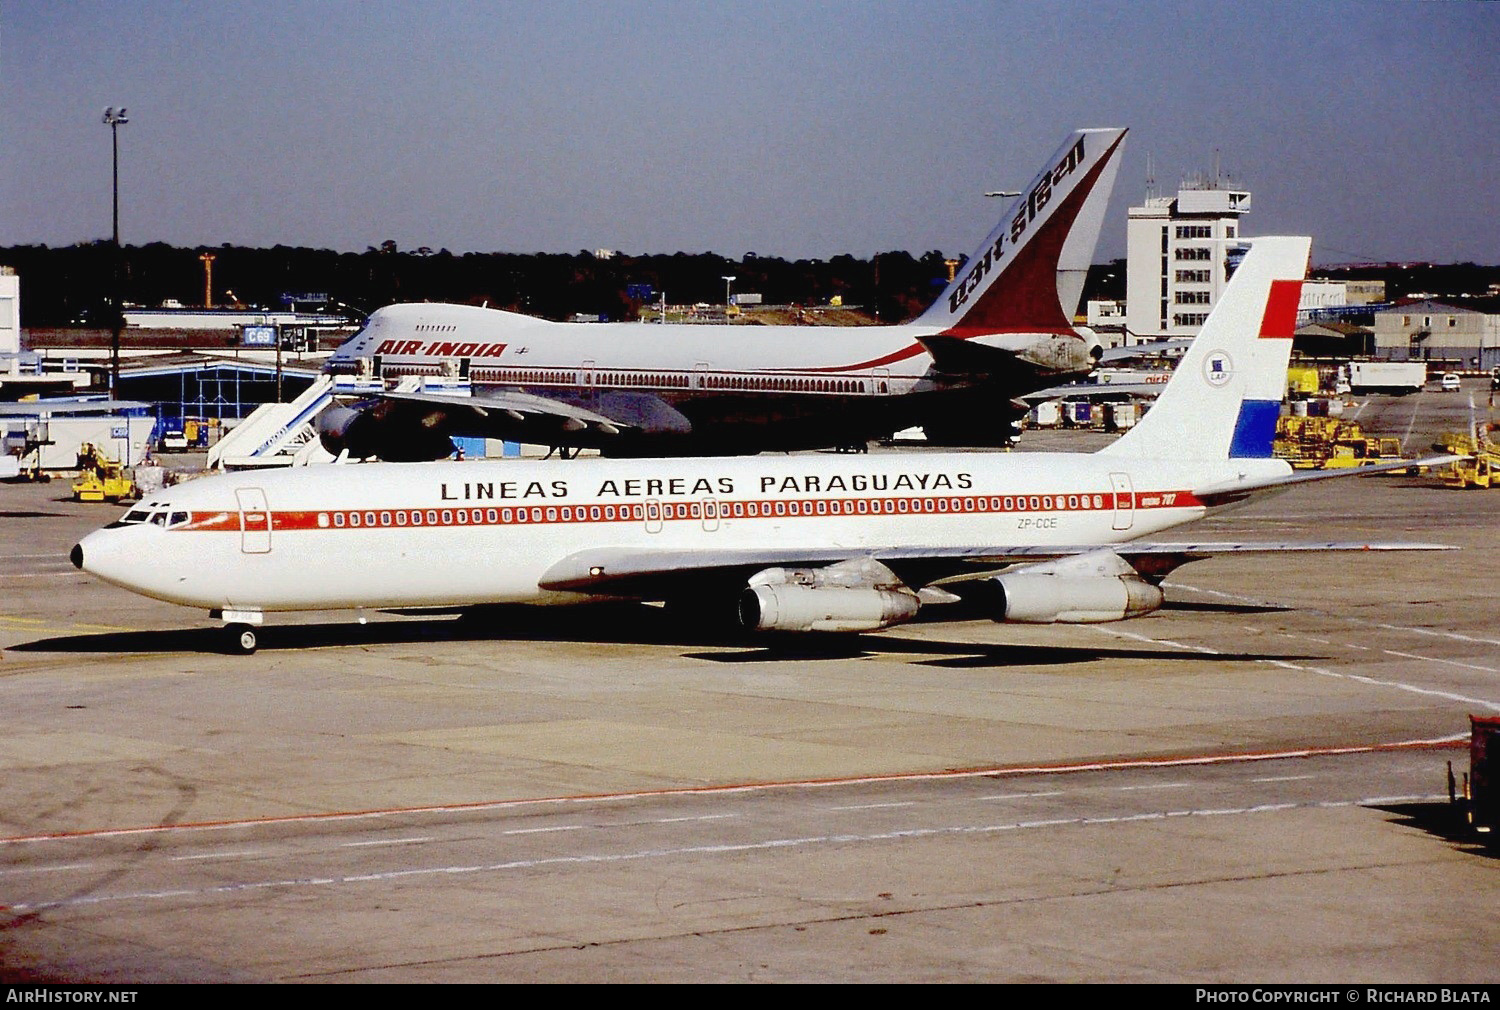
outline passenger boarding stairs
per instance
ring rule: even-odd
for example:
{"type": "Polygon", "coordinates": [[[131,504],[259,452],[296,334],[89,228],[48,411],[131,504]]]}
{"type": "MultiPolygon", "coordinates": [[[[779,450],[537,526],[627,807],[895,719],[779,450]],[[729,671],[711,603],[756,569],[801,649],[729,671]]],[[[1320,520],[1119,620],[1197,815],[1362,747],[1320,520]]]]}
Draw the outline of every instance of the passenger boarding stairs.
{"type": "Polygon", "coordinates": [[[210,470],[234,470],[304,465],[332,462],[335,458],[322,447],[313,422],[317,415],[332,402],[334,395],[358,395],[378,391],[381,387],[378,381],[353,377],[320,375],[305,392],[289,403],[265,403],[224,435],[209,451],[207,466],[210,470]]]}

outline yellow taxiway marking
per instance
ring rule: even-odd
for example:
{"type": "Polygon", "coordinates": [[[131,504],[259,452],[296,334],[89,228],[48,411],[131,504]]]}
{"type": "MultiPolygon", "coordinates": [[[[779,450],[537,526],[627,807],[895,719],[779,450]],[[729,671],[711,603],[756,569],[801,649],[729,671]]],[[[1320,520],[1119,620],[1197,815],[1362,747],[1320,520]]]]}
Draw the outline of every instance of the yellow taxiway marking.
{"type": "Polygon", "coordinates": [[[42,618],[27,618],[0,614],[0,629],[11,626],[23,627],[27,629],[100,631],[115,632],[130,632],[144,629],[122,626],[85,623],[55,623],[42,618]]]}

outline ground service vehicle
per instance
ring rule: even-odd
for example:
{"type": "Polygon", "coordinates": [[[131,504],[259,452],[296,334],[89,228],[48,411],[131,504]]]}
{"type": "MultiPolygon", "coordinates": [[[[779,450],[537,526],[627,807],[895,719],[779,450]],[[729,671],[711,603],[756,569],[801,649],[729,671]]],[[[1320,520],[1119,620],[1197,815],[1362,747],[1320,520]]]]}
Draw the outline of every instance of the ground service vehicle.
{"type": "Polygon", "coordinates": [[[1423,362],[1368,362],[1352,361],[1347,366],[1348,384],[1353,394],[1378,393],[1403,394],[1422,391],[1427,379],[1427,368],[1423,362]]]}
{"type": "Polygon", "coordinates": [[[73,485],[74,499],[81,502],[116,502],[133,496],[134,483],[129,473],[121,464],[106,457],[101,448],[91,443],[83,443],[80,447],[77,459],[78,478],[73,485]]]}

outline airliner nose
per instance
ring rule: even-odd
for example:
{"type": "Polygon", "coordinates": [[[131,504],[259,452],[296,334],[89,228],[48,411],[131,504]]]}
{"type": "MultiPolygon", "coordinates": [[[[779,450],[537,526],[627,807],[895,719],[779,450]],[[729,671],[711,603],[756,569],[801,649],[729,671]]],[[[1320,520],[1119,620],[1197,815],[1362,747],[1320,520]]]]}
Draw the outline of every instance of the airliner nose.
{"type": "Polygon", "coordinates": [[[81,544],[75,544],[71,551],[69,557],[74,567],[82,570],[83,566],[83,552],[81,544]]]}

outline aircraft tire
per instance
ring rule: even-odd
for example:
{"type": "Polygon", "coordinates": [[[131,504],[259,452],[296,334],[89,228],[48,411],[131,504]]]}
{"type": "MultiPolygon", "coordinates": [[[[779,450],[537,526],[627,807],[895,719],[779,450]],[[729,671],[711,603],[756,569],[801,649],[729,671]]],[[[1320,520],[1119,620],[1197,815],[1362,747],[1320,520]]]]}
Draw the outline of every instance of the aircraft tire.
{"type": "Polygon", "coordinates": [[[258,646],[258,637],[256,629],[250,624],[237,623],[225,626],[226,642],[230,654],[249,655],[254,653],[258,646]]]}

